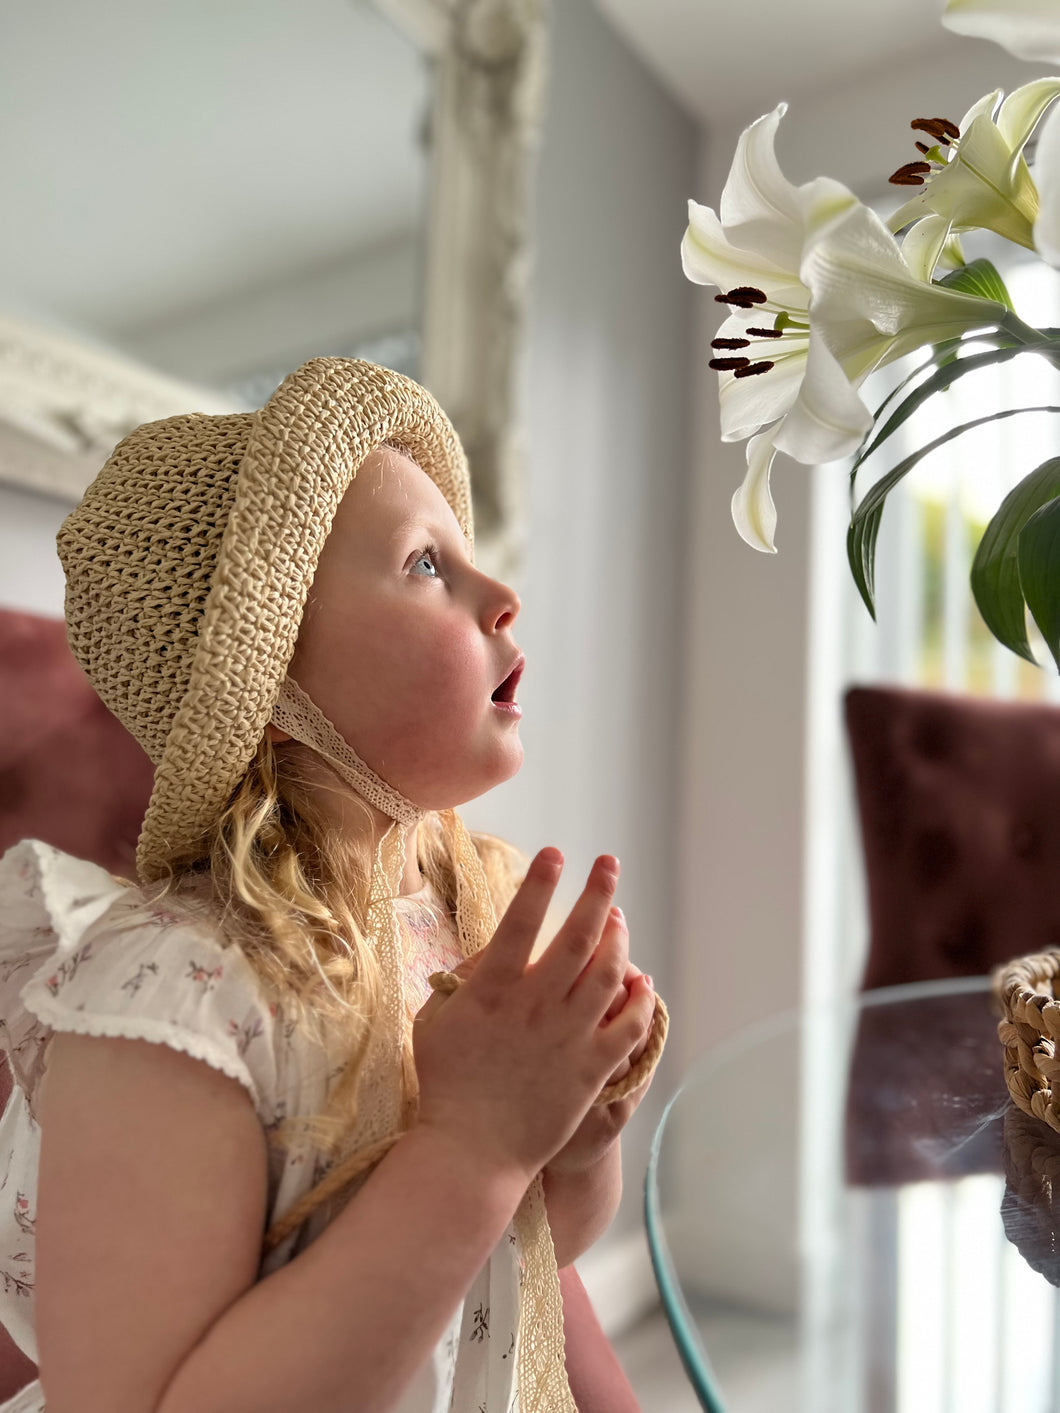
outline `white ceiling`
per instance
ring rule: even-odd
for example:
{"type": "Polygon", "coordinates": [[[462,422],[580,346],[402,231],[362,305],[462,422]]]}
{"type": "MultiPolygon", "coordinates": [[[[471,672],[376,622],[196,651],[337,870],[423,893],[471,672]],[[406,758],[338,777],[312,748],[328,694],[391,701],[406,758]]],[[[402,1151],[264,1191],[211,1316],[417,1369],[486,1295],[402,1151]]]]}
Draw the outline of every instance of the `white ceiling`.
{"type": "Polygon", "coordinates": [[[408,41],[361,0],[36,0],[31,4],[7,4],[0,13],[0,146],[4,215],[0,228],[0,311],[52,317],[54,322],[107,337],[140,331],[186,310],[338,258],[418,223],[426,164],[419,138],[430,98],[428,66],[408,41]]]}
{"type": "Polygon", "coordinates": [[[860,70],[879,69],[880,64],[943,47],[951,37],[939,24],[943,0],[789,0],[595,0],[600,10],[689,112],[709,124],[739,124],[776,105],[777,101],[812,91],[823,83],[851,83],[860,70]]]}

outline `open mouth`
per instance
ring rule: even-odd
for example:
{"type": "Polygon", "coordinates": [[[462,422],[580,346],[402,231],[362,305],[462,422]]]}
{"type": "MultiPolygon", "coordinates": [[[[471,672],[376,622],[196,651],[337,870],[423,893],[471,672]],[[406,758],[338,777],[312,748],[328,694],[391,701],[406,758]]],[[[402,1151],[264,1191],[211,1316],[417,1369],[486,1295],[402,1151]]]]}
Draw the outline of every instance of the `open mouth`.
{"type": "Polygon", "coordinates": [[[492,701],[499,704],[513,704],[515,700],[515,693],[525,666],[525,657],[520,657],[509,674],[494,691],[491,696],[492,701]]]}

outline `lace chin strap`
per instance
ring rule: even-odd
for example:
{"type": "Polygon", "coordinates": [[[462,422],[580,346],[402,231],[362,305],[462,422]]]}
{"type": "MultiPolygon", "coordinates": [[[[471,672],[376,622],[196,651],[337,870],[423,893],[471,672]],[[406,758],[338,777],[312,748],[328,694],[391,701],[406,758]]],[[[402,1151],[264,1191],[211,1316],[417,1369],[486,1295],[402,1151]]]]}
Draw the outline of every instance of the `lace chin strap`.
{"type": "Polygon", "coordinates": [[[361,759],[302,688],[289,676],[284,678],[271,719],[272,723],[298,741],[312,749],[329,762],[341,777],[370,804],[395,821],[408,825],[415,825],[427,814],[394,789],[361,759]]]}

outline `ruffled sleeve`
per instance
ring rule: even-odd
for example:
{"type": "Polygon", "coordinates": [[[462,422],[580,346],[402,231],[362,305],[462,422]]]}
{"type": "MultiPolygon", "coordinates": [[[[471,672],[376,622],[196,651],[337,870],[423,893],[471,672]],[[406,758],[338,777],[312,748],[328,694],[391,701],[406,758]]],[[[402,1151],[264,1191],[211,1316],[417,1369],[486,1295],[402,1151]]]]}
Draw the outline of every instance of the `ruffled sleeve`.
{"type": "Polygon", "coordinates": [[[102,869],[35,840],[24,840],[0,858],[0,1045],[8,1053],[14,1079],[25,1092],[32,1114],[42,1071],[43,1049],[53,1031],[139,1039],[167,1045],[201,1060],[240,1082],[248,1091],[264,1124],[272,1121],[276,1102],[275,1007],[270,1005],[249,962],[237,947],[225,946],[209,921],[166,899],[152,904],[138,887],[112,877],[102,869]]]}

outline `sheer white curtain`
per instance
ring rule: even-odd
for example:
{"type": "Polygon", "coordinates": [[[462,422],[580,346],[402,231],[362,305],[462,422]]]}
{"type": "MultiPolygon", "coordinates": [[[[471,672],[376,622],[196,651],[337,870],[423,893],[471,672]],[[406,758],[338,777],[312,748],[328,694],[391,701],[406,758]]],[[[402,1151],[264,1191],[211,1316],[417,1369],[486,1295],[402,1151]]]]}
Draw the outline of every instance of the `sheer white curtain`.
{"type": "MultiPolygon", "coordinates": [[[[968,584],[972,558],[981,531],[1009,489],[1041,462],[1060,453],[1060,417],[1030,412],[970,431],[928,456],[889,497],[883,515],[876,565],[877,622],[873,622],[857,594],[846,563],[845,532],[849,517],[849,463],[833,463],[812,472],[813,520],[807,823],[806,994],[811,998],[846,993],[857,986],[866,938],[860,844],[841,711],[842,693],[850,683],[880,681],[990,695],[1060,702],[1060,677],[1030,625],[1043,668],[1022,661],[995,642],[980,619],[968,584]]],[[[1060,402],[1060,373],[1030,354],[963,378],[947,394],[929,400],[859,472],[859,494],[906,455],[948,429],[996,409],[1060,402]]],[[[1018,312],[1034,326],[1060,326],[1060,276],[1036,260],[1016,257],[1001,269],[1018,312]]],[[[873,408],[915,362],[909,360],[868,383],[867,401],[873,408]]]]}
{"type": "MultiPolygon", "coordinates": [[[[1038,638],[1039,668],[1022,662],[994,641],[980,619],[967,581],[978,536],[1008,490],[1034,467],[1060,452],[1060,419],[1030,413],[968,432],[929,456],[887,500],[879,539],[876,570],[877,620],[874,624],[855,590],[846,561],[845,535],[849,517],[849,463],[835,463],[812,471],[813,512],[807,767],[804,993],[808,1006],[822,1005],[819,1023],[807,1027],[802,1070],[803,1158],[800,1179],[800,1222],[808,1258],[803,1274],[803,1313],[810,1330],[826,1331],[842,1320],[829,1267],[843,1260],[842,1244],[850,1232],[883,1215],[894,1240],[889,1262],[901,1313],[891,1371],[899,1413],[951,1408],[967,1413],[995,1413],[1048,1404],[1048,1391],[1024,1386],[1028,1375],[1012,1352],[1020,1346],[1005,1322],[1018,1307],[1042,1343],[1059,1350],[1060,1304],[999,1234],[996,1250],[971,1249],[958,1238],[963,1213],[979,1203],[996,1212],[1003,1189],[1001,1178],[987,1173],[947,1185],[917,1184],[894,1190],[846,1191],[839,1149],[845,1066],[837,1061],[851,1039],[825,1003],[857,991],[867,943],[864,879],[853,785],[842,721],[842,696],[847,685],[874,681],[1060,702],[1060,678],[1038,638]]],[[[947,394],[926,404],[862,471],[859,494],[910,452],[949,428],[995,409],[1060,402],[1060,375],[1042,360],[1028,355],[966,377],[947,394]]],[[[1021,315],[1034,326],[1060,326],[1060,275],[1029,259],[1002,261],[992,252],[1021,315]]],[[[865,1389],[854,1379],[840,1379],[843,1413],[868,1413],[865,1389]]],[[[817,1369],[811,1357],[806,1374],[818,1407],[837,1379],[835,1368],[817,1369]]],[[[868,385],[867,399],[874,408],[913,362],[868,385]]],[[[857,1322],[846,1322],[851,1342],[859,1338],[857,1322]]]]}

